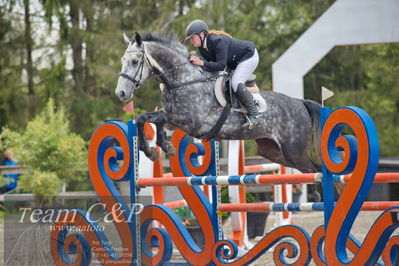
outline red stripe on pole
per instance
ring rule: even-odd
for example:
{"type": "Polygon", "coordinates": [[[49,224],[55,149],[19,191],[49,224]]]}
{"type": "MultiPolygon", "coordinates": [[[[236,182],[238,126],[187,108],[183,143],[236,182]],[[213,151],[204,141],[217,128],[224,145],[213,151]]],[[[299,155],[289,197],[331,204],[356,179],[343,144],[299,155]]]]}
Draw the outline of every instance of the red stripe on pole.
{"type": "Polygon", "coordinates": [[[140,178],[137,182],[138,186],[141,187],[160,186],[185,186],[189,185],[187,183],[188,178],[186,177],[176,177],[172,178],[161,178],[157,179],[151,178],[140,178]]]}
{"type": "Polygon", "coordinates": [[[315,183],[315,175],[316,174],[313,173],[309,174],[281,174],[265,175],[261,175],[259,176],[259,180],[260,184],[274,184],[295,183],[315,183]]]}
{"type": "Polygon", "coordinates": [[[169,202],[164,203],[164,205],[172,209],[179,208],[186,206],[187,206],[187,204],[185,200],[179,200],[175,201],[169,202]]]}
{"type": "MultiPolygon", "coordinates": [[[[288,199],[287,190],[286,184],[282,184],[281,186],[282,200],[283,203],[288,203],[288,199]]],[[[288,219],[290,215],[289,212],[285,211],[284,213],[283,211],[283,219],[288,219]]],[[[286,168],[285,166],[281,166],[281,174],[286,174],[286,168]]]]}
{"type": "MultiPolygon", "coordinates": [[[[156,153],[157,151],[159,157],[157,161],[153,163],[153,177],[156,178],[162,178],[164,174],[163,175],[162,158],[162,154],[160,149],[157,145],[156,149],[156,153]]],[[[164,187],[153,187],[153,191],[154,201],[155,204],[160,204],[164,203],[164,187]]]]}
{"type": "Polygon", "coordinates": [[[270,205],[273,203],[227,203],[225,204],[221,204],[218,206],[218,210],[224,212],[266,212],[270,211],[270,205]]]}
{"type": "MultiPolygon", "coordinates": [[[[377,173],[374,180],[374,183],[398,183],[399,181],[399,173],[377,173]]],[[[350,180],[352,175],[351,174],[349,175],[345,175],[344,178],[345,183],[348,183],[350,180]]]]}
{"type": "Polygon", "coordinates": [[[378,211],[385,210],[392,207],[399,207],[399,201],[394,201],[380,202],[376,201],[378,202],[364,202],[364,204],[362,206],[361,210],[366,211],[378,211]]]}
{"type": "Polygon", "coordinates": [[[262,165],[248,165],[250,166],[245,166],[245,172],[247,173],[262,172],[264,168],[262,165]]]}

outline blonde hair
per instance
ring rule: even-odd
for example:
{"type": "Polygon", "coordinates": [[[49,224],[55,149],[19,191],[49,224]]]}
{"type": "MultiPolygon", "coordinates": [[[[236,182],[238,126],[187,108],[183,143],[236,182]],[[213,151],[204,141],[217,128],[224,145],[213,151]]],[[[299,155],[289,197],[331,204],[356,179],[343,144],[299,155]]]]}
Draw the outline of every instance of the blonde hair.
{"type": "Polygon", "coordinates": [[[210,30],[209,33],[211,35],[223,35],[231,38],[233,37],[229,34],[223,31],[219,30],[210,30]]]}

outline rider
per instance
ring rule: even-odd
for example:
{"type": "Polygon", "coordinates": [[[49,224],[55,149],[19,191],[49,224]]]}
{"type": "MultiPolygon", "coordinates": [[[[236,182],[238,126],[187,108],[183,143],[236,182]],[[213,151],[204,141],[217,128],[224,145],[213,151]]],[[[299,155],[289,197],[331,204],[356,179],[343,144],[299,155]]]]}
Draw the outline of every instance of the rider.
{"type": "Polygon", "coordinates": [[[257,111],[252,95],[246,88],[245,83],[257,67],[259,60],[259,56],[254,44],[252,42],[235,39],[223,31],[210,31],[208,25],[200,19],[196,19],[188,25],[185,32],[186,40],[189,39],[193,46],[198,48],[203,59],[193,55],[190,56],[190,61],[194,64],[202,67],[206,70],[211,72],[218,71],[222,71],[226,69],[235,70],[231,81],[232,87],[241,103],[247,111],[249,120],[243,127],[251,127],[260,123],[261,116],[257,111]]]}

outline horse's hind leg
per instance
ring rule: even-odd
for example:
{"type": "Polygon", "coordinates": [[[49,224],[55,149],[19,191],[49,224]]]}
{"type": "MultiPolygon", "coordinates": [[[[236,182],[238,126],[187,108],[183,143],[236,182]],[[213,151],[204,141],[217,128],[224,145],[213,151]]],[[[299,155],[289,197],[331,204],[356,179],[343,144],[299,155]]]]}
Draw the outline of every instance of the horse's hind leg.
{"type": "Polygon", "coordinates": [[[345,189],[346,188],[346,184],[334,184],[336,190],[339,195],[341,195],[345,189]]]}
{"type": "Polygon", "coordinates": [[[267,159],[273,162],[278,163],[283,165],[287,165],[287,162],[284,160],[282,152],[280,148],[276,142],[270,139],[264,138],[260,139],[256,139],[258,154],[267,159]]]}

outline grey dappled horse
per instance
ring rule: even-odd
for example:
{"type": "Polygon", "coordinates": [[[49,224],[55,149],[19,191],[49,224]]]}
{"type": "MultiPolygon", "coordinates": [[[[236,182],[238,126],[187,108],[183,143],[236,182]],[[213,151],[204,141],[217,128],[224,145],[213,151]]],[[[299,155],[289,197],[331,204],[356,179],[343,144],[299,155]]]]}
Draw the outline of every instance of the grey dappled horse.
{"type": "MultiPolygon", "coordinates": [[[[165,37],[152,33],[148,33],[143,36],[137,33],[131,40],[124,34],[124,38],[128,46],[122,58],[122,68],[115,93],[121,101],[126,101],[134,97],[134,93],[146,80],[156,77],[164,84],[162,92],[163,110],[139,115],[137,119],[139,147],[149,158],[156,159],[156,150],[149,147],[143,133],[144,123],[149,121],[157,126],[157,144],[169,155],[174,155],[174,149],[168,141],[163,127],[167,125],[173,128],[180,128],[191,136],[199,138],[207,133],[215,124],[223,109],[216,99],[214,92],[214,86],[215,82],[211,74],[192,64],[188,60],[189,54],[186,48],[172,35],[165,37]]],[[[321,171],[319,143],[320,139],[319,120],[319,104],[312,101],[293,98],[280,93],[268,91],[260,91],[261,95],[266,100],[267,110],[263,114],[263,123],[251,129],[241,128],[246,119],[242,113],[231,112],[224,125],[214,139],[241,140],[255,139],[259,154],[272,161],[287,166],[295,168],[303,172],[316,172],[321,171]]]]}

